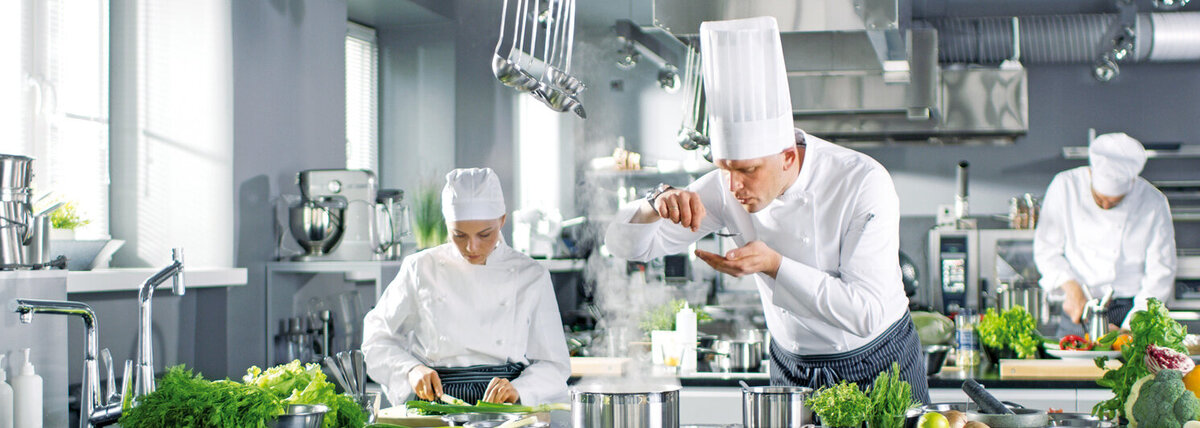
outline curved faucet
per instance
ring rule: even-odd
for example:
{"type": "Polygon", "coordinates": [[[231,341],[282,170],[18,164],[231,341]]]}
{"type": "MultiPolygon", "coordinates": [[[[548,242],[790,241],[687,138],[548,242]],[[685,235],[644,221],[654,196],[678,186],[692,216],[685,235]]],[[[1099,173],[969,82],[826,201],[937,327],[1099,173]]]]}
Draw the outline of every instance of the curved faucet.
{"type": "Polygon", "coordinates": [[[82,302],[27,299],[18,298],[11,301],[10,308],[19,315],[22,324],[31,324],[34,313],[56,314],[80,317],[84,321],[85,331],[85,348],[83,388],[81,398],[80,427],[88,428],[115,423],[121,417],[123,400],[130,376],[128,368],[124,375],[122,392],[118,395],[111,391],[111,366],[109,366],[110,378],[110,396],[116,396],[117,400],[107,399],[102,400],[100,386],[97,356],[98,340],[98,319],[90,306],[82,302]]]}
{"type": "Polygon", "coordinates": [[[174,248],[172,252],[173,263],[158,272],[143,282],[139,290],[139,314],[140,322],[138,332],[138,351],[135,364],[137,371],[134,390],[134,397],[152,393],[155,389],[155,374],[153,362],[153,348],[151,332],[151,299],[153,295],[154,289],[169,279],[173,279],[172,288],[173,294],[180,296],[185,294],[185,288],[183,278],[183,252],[181,248],[174,248]]]}

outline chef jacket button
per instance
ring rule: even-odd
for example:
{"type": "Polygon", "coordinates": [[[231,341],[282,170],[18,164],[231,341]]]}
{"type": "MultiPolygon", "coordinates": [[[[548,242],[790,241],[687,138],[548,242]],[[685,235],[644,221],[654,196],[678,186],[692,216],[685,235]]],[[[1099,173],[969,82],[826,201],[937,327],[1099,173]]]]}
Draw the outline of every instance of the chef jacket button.
{"type": "Polygon", "coordinates": [[[497,346],[498,345],[503,345],[504,343],[505,342],[501,339],[500,339],[496,341],[497,346]]]}
{"type": "Polygon", "coordinates": [[[808,199],[809,198],[801,196],[798,201],[800,205],[805,206],[803,205],[807,205],[808,201],[808,199]]]}
{"type": "Polygon", "coordinates": [[[449,340],[447,336],[441,335],[443,336],[439,336],[438,339],[441,342],[448,342],[449,340]]]}
{"type": "Polygon", "coordinates": [[[810,238],[806,235],[801,235],[800,242],[801,240],[801,243],[806,245],[810,242],[810,238]]]}
{"type": "Polygon", "coordinates": [[[507,306],[507,301],[501,301],[500,304],[500,306],[507,306]]]}

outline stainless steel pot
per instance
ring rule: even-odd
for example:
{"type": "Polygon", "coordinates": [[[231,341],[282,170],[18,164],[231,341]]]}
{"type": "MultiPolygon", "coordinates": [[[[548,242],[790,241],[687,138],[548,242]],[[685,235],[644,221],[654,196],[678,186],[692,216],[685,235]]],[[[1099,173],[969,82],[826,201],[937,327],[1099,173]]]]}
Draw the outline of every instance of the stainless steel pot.
{"type": "Polygon", "coordinates": [[[762,341],[735,340],[729,342],[729,367],[732,372],[756,372],[760,370],[762,365],[762,341]]]}
{"type": "Polygon", "coordinates": [[[571,390],[572,426],[578,428],[611,427],[634,428],[679,428],[679,388],[665,390],[637,392],[623,388],[592,388],[585,390],[575,389],[571,390]]]}
{"type": "Polygon", "coordinates": [[[996,290],[997,303],[1001,312],[1016,306],[1022,306],[1034,317],[1039,326],[1049,322],[1049,312],[1046,307],[1042,289],[1035,283],[1022,283],[1010,284],[1002,283],[996,290]]]}
{"type": "Polygon", "coordinates": [[[743,424],[745,428],[797,428],[812,422],[812,412],[804,405],[804,401],[812,394],[813,389],[802,387],[776,386],[743,387],[743,424]]]}
{"type": "Polygon", "coordinates": [[[33,177],[32,158],[24,156],[14,155],[0,154],[0,189],[17,190],[23,190],[27,193],[33,177]]]}

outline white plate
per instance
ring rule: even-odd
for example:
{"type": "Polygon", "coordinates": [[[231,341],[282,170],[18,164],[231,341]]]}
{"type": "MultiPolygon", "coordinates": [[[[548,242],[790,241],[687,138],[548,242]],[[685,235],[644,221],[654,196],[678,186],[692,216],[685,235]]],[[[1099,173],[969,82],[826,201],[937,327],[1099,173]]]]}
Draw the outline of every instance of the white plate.
{"type": "Polygon", "coordinates": [[[1046,343],[1044,347],[1048,354],[1059,358],[1070,359],[1093,359],[1097,357],[1106,356],[1114,359],[1121,356],[1121,352],[1112,350],[1106,351],[1091,351],[1061,350],[1058,344],[1054,344],[1046,343]]]}

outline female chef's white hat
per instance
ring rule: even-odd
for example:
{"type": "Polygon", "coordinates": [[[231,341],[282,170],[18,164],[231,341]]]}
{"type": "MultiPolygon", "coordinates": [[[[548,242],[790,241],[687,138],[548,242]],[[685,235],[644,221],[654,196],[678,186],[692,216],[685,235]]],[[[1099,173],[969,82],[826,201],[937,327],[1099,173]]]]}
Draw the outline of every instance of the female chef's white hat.
{"type": "Polygon", "coordinates": [[[473,220],[489,220],[498,219],[506,213],[503,192],[498,177],[491,168],[463,168],[450,171],[446,176],[446,184],[442,192],[442,211],[446,222],[473,220]]]}
{"type": "Polygon", "coordinates": [[[700,28],[700,38],[704,86],[710,126],[711,151],[714,159],[738,160],[751,159],[777,154],[795,144],[792,109],[780,36],[776,20],[772,17],[703,22],[700,28]]]}
{"type": "Polygon", "coordinates": [[[1089,161],[1091,168],[1091,176],[1092,188],[1097,192],[1106,196],[1119,196],[1127,194],[1132,188],[1134,181],[1143,169],[1147,158],[1145,150],[1141,143],[1124,133],[1110,133],[1098,136],[1089,144],[1089,161]]]}

